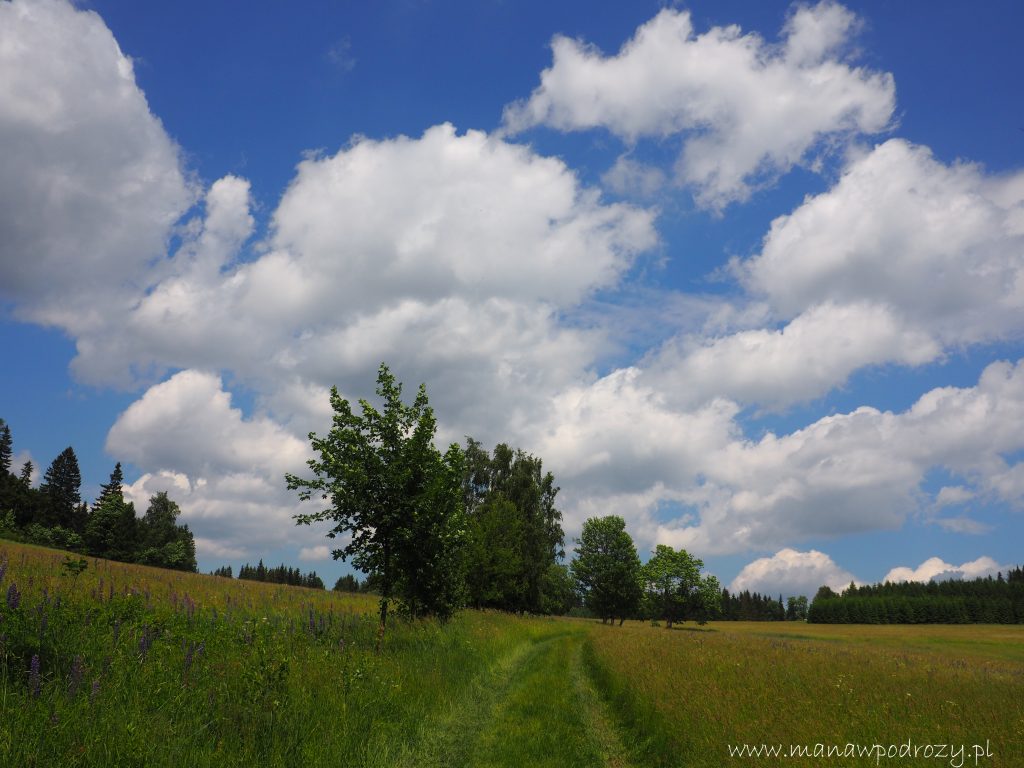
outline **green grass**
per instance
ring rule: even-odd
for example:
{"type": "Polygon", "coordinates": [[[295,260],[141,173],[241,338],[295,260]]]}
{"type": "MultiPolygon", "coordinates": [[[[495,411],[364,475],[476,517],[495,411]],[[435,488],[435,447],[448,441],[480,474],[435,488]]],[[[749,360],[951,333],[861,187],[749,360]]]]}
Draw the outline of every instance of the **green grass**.
{"type": "MultiPolygon", "coordinates": [[[[729,758],[728,744],[838,745],[912,744],[989,744],[996,757],[981,764],[996,766],[1024,766],[1024,666],[1017,660],[1024,627],[989,626],[957,627],[894,627],[739,624],[722,622],[705,632],[675,632],[632,623],[620,629],[594,625],[589,636],[589,656],[599,683],[628,727],[648,738],[655,759],[667,765],[712,766],[756,764],[780,765],[780,759],[729,758]]],[[[863,766],[874,759],[859,758],[819,760],[787,757],[785,765],[863,766]]],[[[935,758],[889,762],[900,765],[936,765],[935,758]]]]}
{"type": "Polygon", "coordinates": [[[990,742],[997,757],[981,765],[1024,766],[1024,627],[868,627],[726,623],[668,631],[631,621],[621,628],[583,620],[529,618],[466,610],[443,627],[433,622],[393,623],[380,654],[376,653],[376,602],[373,598],[207,577],[93,560],[79,577],[64,571],[64,554],[20,544],[0,544],[0,562],[7,563],[0,590],[0,765],[23,766],[517,766],[579,766],[868,765],[874,760],[825,761],[729,759],[727,744],[900,743],[990,742]],[[16,609],[3,599],[13,582],[22,596],[16,609]],[[40,657],[39,691],[29,671],[33,654],[40,657]]]}

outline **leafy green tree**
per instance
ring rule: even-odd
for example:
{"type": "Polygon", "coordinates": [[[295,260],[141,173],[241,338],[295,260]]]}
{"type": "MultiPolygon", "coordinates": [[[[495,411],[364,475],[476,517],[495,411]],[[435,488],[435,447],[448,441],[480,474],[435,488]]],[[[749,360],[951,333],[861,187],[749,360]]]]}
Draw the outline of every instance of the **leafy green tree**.
{"type": "Polygon", "coordinates": [[[545,574],[542,587],[542,612],[548,615],[565,615],[579,605],[578,595],[568,565],[560,563],[552,563],[548,568],[545,574]]]}
{"type": "Polygon", "coordinates": [[[389,602],[398,596],[412,614],[435,613],[444,616],[456,607],[461,586],[448,583],[456,573],[460,573],[464,535],[461,451],[455,445],[442,457],[432,443],[437,425],[423,384],[411,406],[402,403],[400,385],[384,363],[378,373],[376,392],[383,404],[382,411],[360,399],[361,414],[355,414],[349,402],[332,387],[330,401],[334,412],[332,429],[324,436],[309,435],[316,456],[307,463],[315,477],[308,479],[286,474],[288,489],[298,490],[300,499],[307,500],[317,496],[331,505],[318,513],[296,515],[298,525],[327,520],[335,523],[327,537],[350,536],[349,544],[333,552],[334,558],[351,558],[357,569],[379,578],[381,637],[386,626],[389,602]],[[439,593],[431,599],[420,588],[428,584],[439,593]]]}
{"type": "MultiPolygon", "coordinates": [[[[160,492],[150,498],[149,505],[145,514],[137,525],[138,554],[136,559],[140,563],[179,570],[197,571],[194,538],[187,525],[177,525],[177,519],[180,514],[180,507],[164,492],[160,492]]],[[[120,489],[116,494],[120,497],[120,489]]]]}
{"type": "Polygon", "coordinates": [[[671,628],[672,624],[684,618],[692,594],[699,588],[701,580],[700,573],[703,563],[700,559],[694,558],[684,548],[677,551],[666,545],[657,545],[654,554],[643,567],[641,572],[645,588],[645,594],[649,614],[654,618],[658,618],[665,622],[667,628],[671,628]]]}
{"type": "Polygon", "coordinates": [[[641,595],[641,564],[632,539],[626,530],[624,520],[617,516],[588,519],[584,524],[574,559],[571,564],[571,571],[583,595],[586,607],[605,622],[618,618],[621,625],[626,617],[635,615],[639,606],[641,595]]]}
{"type": "Polygon", "coordinates": [[[550,472],[544,472],[541,459],[502,443],[489,455],[476,440],[468,437],[464,454],[463,497],[470,523],[471,539],[468,567],[471,602],[511,611],[545,612],[544,586],[547,582],[548,569],[563,556],[564,535],[561,525],[561,514],[554,504],[558,489],[550,472]],[[496,527],[493,519],[499,511],[503,524],[496,527]]]}
{"type": "Polygon", "coordinates": [[[808,603],[807,597],[803,595],[793,596],[787,598],[786,619],[793,621],[802,621],[807,619],[808,603]]]}
{"type": "Polygon", "coordinates": [[[360,583],[358,579],[351,574],[346,574],[338,578],[333,588],[333,591],[355,593],[360,592],[360,583]]]}
{"type": "Polygon", "coordinates": [[[522,521],[515,505],[499,492],[490,495],[477,506],[468,523],[468,566],[467,581],[470,603],[478,608],[487,607],[507,610],[522,604],[525,591],[522,562],[522,521]]]}
{"type": "Polygon", "coordinates": [[[47,526],[59,525],[69,529],[74,527],[75,509],[81,501],[80,493],[81,477],[78,461],[73,449],[69,446],[57,456],[46,471],[40,490],[45,500],[44,518],[40,522],[47,526]]]}

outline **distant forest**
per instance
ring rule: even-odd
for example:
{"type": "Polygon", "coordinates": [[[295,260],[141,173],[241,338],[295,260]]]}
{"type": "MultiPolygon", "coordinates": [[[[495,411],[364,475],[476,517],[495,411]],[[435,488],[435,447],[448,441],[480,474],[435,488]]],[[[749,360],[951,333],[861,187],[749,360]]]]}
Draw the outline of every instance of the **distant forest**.
{"type": "MultiPolygon", "coordinates": [[[[283,564],[277,567],[267,568],[261,559],[256,567],[246,563],[239,570],[237,579],[304,587],[316,589],[326,589],[322,579],[313,571],[307,574],[301,573],[298,568],[289,567],[283,564]]],[[[210,575],[232,578],[232,566],[224,566],[213,571],[210,575]]]]}
{"type": "Polygon", "coordinates": [[[819,589],[808,611],[808,621],[815,623],[905,624],[926,623],[956,624],[977,623],[1014,624],[1024,623],[1024,569],[1017,567],[1004,574],[971,580],[889,583],[862,586],[850,585],[840,596],[826,586],[819,589]]]}
{"type": "Polygon", "coordinates": [[[116,464],[107,483],[101,486],[101,493],[91,506],[81,499],[81,474],[75,451],[70,447],[61,452],[48,467],[38,488],[32,486],[31,479],[34,469],[30,460],[24,463],[18,474],[12,474],[13,440],[9,425],[0,418],[0,533],[3,537],[118,561],[189,571],[197,571],[194,538],[187,525],[177,525],[180,508],[163,491],[151,497],[145,515],[138,517],[133,503],[125,501],[122,490],[123,476],[120,463],[116,464]]]}

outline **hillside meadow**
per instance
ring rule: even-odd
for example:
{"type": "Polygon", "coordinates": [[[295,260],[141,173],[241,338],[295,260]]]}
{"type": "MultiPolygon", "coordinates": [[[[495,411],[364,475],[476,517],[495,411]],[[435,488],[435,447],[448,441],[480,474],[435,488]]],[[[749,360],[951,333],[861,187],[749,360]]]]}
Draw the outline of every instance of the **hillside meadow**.
{"type": "MultiPolygon", "coordinates": [[[[497,612],[462,611],[449,623],[395,621],[378,654],[375,598],[242,581],[87,559],[84,569],[63,552],[0,541],[0,764],[16,766],[569,766],[874,765],[875,758],[729,757],[729,745],[964,744],[988,743],[989,753],[978,765],[1024,766],[1024,626],[902,627],[723,622],[668,630],[635,621],[621,627],[581,620],[519,617],[497,612]]],[[[953,760],[881,758],[882,765],[957,765],[953,760]]]]}

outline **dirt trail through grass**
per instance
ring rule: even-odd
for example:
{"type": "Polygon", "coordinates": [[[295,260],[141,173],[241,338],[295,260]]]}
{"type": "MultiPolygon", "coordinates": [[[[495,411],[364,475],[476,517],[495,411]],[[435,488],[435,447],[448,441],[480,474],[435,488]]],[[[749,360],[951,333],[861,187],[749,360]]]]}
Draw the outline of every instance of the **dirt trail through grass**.
{"type": "Polygon", "coordinates": [[[582,658],[583,633],[575,632],[522,644],[477,679],[468,692],[438,717],[424,724],[421,738],[398,763],[404,766],[498,768],[503,766],[577,768],[605,767],[628,768],[632,765],[617,729],[587,673],[582,658]]]}

